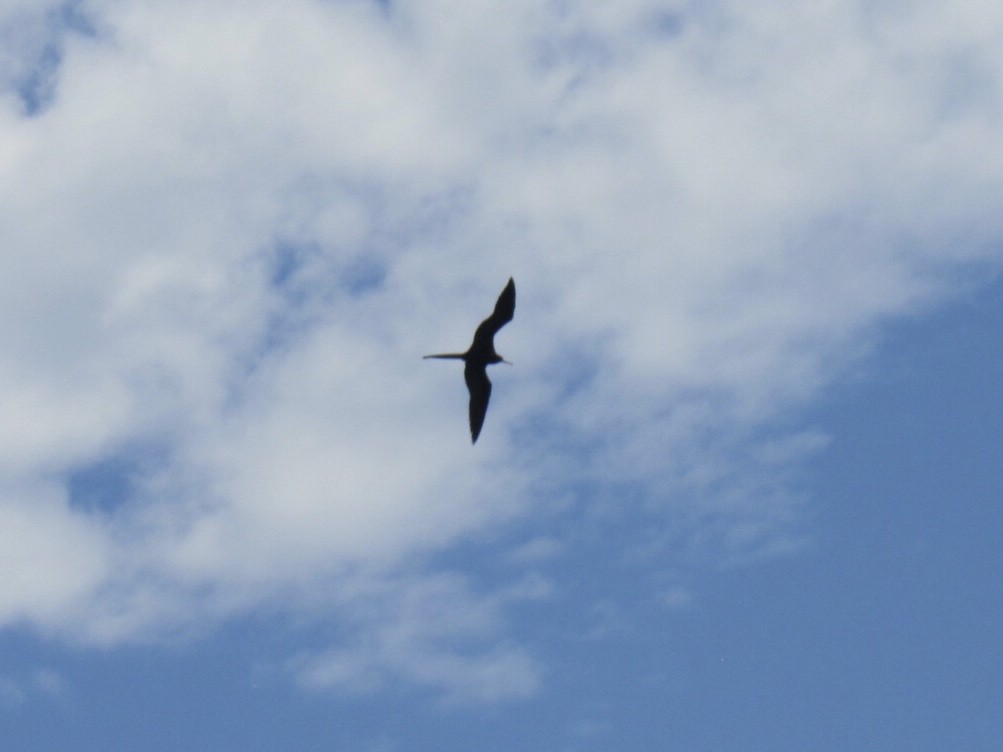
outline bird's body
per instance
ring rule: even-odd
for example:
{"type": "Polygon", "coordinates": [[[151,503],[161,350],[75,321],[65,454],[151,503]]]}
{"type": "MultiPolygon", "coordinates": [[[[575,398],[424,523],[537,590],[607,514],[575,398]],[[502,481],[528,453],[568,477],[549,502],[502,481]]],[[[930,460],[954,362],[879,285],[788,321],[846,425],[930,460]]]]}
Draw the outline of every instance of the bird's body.
{"type": "Polygon", "coordinates": [[[464,376],[470,394],[469,419],[472,443],[476,442],[482,427],[491,393],[491,383],[487,376],[486,369],[488,365],[506,361],[495,351],[493,339],[495,334],[513,318],[515,305],[515,288],[514,281],[511,277],[497,300],[493,313],[478,326],[471,345],[466,352],[428,355],[424,358],[449,359],[462,359],[465,363],[464,376]]]}

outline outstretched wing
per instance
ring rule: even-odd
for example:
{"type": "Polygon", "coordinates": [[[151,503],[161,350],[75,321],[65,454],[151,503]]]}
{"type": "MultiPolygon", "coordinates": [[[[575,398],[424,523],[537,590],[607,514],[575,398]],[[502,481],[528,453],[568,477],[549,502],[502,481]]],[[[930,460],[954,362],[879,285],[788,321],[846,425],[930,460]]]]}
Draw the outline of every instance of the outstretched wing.
{"type": "Polygon", "coordinates": [[[472,443],[476,442],[484,422],[492,388],[491,383],[487,377],[486,368],[483,364],[472,363],[468,361],[465,366],[464,374],[466,383],[470,394],[469,409],[469,419],[472,443]]]}
{"type": "Polygon", "coordinates": [[[493,336],[506,324],[513,319],[516,299],[514,279],[510,277],[509,281],[498,297],[493,313],[479,325],[475,333],[471,351],[485,349],[489,351],[493,350],[493,336]]]}

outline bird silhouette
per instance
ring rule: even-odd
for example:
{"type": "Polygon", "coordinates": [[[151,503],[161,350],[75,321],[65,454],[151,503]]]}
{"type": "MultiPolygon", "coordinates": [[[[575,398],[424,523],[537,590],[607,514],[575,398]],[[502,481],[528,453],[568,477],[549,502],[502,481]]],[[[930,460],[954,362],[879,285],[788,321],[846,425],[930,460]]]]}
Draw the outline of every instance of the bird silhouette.
{"type": "Polygon", "coordinates": [[[423,359],[460,359],[465,362],[464,377],[470,394],[469,409],[469,421],[472,440],[472,444],[476,442],[482,428],[491,393],[492,387],[486,371],[487,366],[501,362],[509,363],[495,351],[493,339],[496,333],[513,318],[516,298],[514,281],[511,277],[497,300],[493,313],[478,326],[475,332],[472,344],[466,352],[426,355],[423,359]]]}

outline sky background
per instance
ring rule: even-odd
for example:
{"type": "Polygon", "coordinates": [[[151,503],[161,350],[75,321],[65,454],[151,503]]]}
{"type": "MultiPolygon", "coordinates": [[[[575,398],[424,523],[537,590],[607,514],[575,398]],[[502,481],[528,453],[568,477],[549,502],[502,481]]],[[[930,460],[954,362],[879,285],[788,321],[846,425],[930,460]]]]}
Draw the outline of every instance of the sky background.
{"type": "Polygon", "coordinates": [[[0,0],[0,729],[11,750],[282,750],[996,750],[1003,733],[1000,377],[1003,373],[1003,8],[976,0],[934,2],[493,2],[0,0]],[[513,367],[492,367],[493,399],[478,445],[470,447],[462,368],[420,356],[464,348],[510,275],[519,289],[516,316],[495,341],[513,367]]]}

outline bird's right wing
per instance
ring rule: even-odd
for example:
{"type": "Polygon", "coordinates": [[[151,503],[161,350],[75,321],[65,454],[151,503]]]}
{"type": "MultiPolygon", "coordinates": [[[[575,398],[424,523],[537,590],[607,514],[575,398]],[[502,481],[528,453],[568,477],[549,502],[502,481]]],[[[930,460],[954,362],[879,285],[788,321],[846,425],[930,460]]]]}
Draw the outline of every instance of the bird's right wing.
{"type": "Polygon", "coordinates": [[[476,442],[484,422],[492,388],[491,383],[487,376],[486,367],[468,362],[465,367],[464,376],[470,394],[469,409],[469,419],[472,443],[476,442]]]}
{"type": "Polygon", "coordinates": [[[514,279],[510,278],[507,284],[498,297],[493,313],[478,326],[474,339],[475,343],[485,337],[491,338],[506,324],[513,319],[516,300],[516,295],[514,279]]]}

